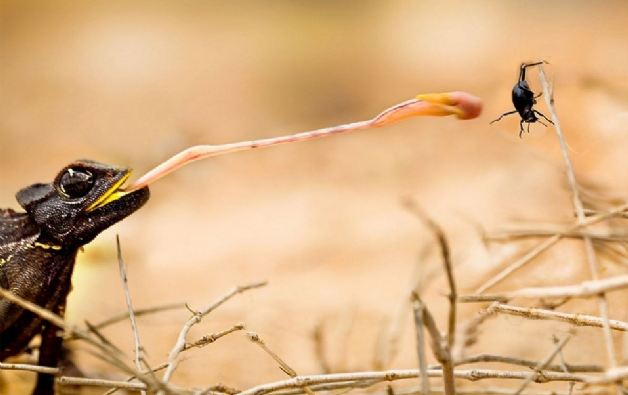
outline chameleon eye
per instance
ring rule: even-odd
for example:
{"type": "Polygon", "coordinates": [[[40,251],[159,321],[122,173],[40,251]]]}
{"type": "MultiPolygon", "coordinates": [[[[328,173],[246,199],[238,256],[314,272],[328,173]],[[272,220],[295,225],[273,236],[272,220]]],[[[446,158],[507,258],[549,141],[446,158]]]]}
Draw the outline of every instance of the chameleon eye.
{"type": "Polygon", "coordinates": [[[59,180],[59,187],[64,194],[71,198],[79,198],[84,196],[92,189],[94,182],[93,175],[88,171],[80,169],[70,169],[72,168],[66,170],[59,180]]]}

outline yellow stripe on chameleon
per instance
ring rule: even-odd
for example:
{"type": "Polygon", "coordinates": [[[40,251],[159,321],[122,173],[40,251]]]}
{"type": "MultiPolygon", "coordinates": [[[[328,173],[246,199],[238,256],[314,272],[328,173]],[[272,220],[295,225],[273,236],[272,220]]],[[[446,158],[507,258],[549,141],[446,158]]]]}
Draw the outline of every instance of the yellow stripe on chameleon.
{"type": "Polygon", "coordinates": [[[62,248],[61,246],[49,244],[42,243],[38,242],[34,242],[33,246],[37,247],[48,250],[48,249],[57,250],[61,250],[62,248]]]}
{"type": "Polygon", "coordinates": [[[88,212],[105,205],[120,198],[126,194],[127,192],[120,191],[118,190],[126,181],[129,177],[131,172],[128,172],[119,180],[106,192],[90,205],[87,209],[88,212]]]}

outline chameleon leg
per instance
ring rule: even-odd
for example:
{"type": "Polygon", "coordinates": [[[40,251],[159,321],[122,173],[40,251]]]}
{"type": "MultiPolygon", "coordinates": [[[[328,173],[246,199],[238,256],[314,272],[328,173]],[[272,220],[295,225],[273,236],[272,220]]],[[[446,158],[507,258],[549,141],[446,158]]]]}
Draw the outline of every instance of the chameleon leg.
{"type": "MultiPolygon", "coordinates": [[[[45,366],[56,367],[61,359],[62,349],[62,337],[60,328],[48,322],[43,322],[42,338],[39,353],[39,358],[38,365],[45,366]]],[[[48,374],[38,374],[36,386],[32,394],[35,395],[54,395],[54,384],[55,376],[48,374]]],[[[65,300],[62,305],[57,306],[52,312],[62,316],[65,309],[65,300]]]]}

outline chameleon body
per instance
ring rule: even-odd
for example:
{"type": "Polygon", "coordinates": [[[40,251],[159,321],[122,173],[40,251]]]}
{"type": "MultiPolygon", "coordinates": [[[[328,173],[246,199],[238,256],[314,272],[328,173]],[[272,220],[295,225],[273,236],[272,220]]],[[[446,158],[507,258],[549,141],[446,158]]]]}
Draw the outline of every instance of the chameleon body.
{"type": "MultiPolygon", "coordinates": [[[[148,187],[127,194],[119,189],[131,173],[129,169],[115,167],[88,160],[79,160],[63,168],[51,183],[34,184],[19,191],[15,198],[26,212],[17,212],[11,209],[0,209],[0,286],[63,317],[67,296],[71,289],[71,278],[78,250],[91,241],[102,231],[139,209],[149,198],[148,187]]],[[[39,364],[45,366],[57,366],[62,342],[58,329],[35,315],[0,297],[0,361],[22,352],[34,336],[41,333],[42,339],[39,355],[39,364]]],[[[39,374],[34,394],[53,394],[53,376],[39,374]]]]}

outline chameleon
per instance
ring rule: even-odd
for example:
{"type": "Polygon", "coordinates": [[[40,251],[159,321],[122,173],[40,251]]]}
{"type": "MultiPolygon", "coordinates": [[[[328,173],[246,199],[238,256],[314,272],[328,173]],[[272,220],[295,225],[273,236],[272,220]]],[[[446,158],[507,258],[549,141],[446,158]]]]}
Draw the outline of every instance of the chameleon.
{"type": "MultiPolygon", "coordinates": [[[[141,177],[126,189],[122,188],[130,175],[130,170],[87,160],[75,161],[61,170],[52,183],[34,184],[19,191],[15,198],[26,212],[19,212],[9,209],[0,209],[0,286],[63,317],[67,296],[71,289],[71,277],[78,250],[91,241],[102,231],[138,210],[150,197],[148,185],[183,166],[197,160],[238,151],[267,147],[285,143],[304,141],[351,131],[378,128],[415,116],[442,116],[453,115],[462,120],[474,119],[481,114],[482,99],[465,92],[455,91],[445,93],[423,94],[388,108],[372,119],[284,136],[228,144],[193,146],[169,158],[141,177]]],[[[20,353],[38,333],[42,335],[39,359],[40,366],[57,366],[62,344],[57,328],[18,306],[0,298],[0,360],[20,353]]],[[[54,376],[39,374],[34,394],[45,395],[54,393],[54,376]]]]}
{"type": "MultiPolygon", "coordinates": [[[[130,169],[112,166],[89,160],[78,160],[66,166],[59,172],[51,183],[37,183],[22,189],[16,195],[17,202],[26,211],[20,212],[9,209],[0,209],[0,286],[63,317],[67,296],[71,289],[71,278],[78,250],[94,239],[99,233],[133,213],[146,203],[150,195],[148,187],[125,193],[121,188],[131,173],[130,169]]],[[[41,334],[41,343],[38,363],[42,366],[57,366],[61,352],[62,340],[57,327],[42,320],[37,316],[4,299],[0,299],[0,361],[22,352],[36,335],[41,334]]],[[[33,394],[54,394],[54,376],[39,374],[33,394]]]]}

